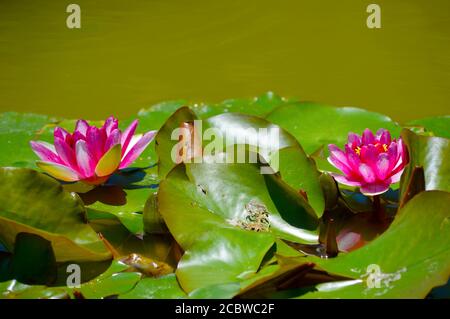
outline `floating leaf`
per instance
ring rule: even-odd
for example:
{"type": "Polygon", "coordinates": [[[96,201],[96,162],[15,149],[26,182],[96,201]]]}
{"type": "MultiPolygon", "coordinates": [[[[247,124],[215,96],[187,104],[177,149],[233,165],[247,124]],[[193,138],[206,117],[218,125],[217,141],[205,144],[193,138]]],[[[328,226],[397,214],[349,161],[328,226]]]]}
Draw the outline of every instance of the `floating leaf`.
{"type": "Polygon", "coordinates": [[[234,227],[225,221],[223,217],[212,213],[205,208],[205,202],[209,199],[202,199],[203,193],[187,179],[182,165],[175,168],[161,184],[158,196],[158,204],[159,210],[173,236],[186,252],[179,264],[177,270],[177,276],[181,285],[185,291],[191,291],[198,288],[214,284],[223,283],[249,273],[256,272],[266,252],[273,244],[273,239],[270,234],[247,231],[234,227]]]}
{"type": "Polygon", "coordinates": [[[172,151],[178,142],[178,135],[174,136],[173,135],[176,129],[181,127],[182,123],[188,122],[192,122],[197,119],[196,115],[187,107],[183,107],[174,112],[170,117],[163,126],[158,132],[155,138],[156,142],[156,151],[158,155],[158,172],[161,179],[165,177],[173,167],[177,166],[176,165],[172,158],[172,151]]]}
{"type": "Polygon", "coordinates": [[[407,194],[407,188],[411,186],[410,184],[415,169],[420,167],[423,171],[425,185],[425,190],[441,190],[450,192],[450,140],[445,138],[424,136],[418,135],[407,129],[402,130],[402,138],[408,149],[410,160],[403,173],[401,181],[400,200],[404,205],[404,199],[407,194]]]}
{"type": "Polygon", "coordinates": [[[0,282],[0,299],[66,299],[71,298],[67,291],[63,288],[49,288],[45,286],[37,286],[39,285],[32,286],[21,283],[15,280],[0,282]]]}
{"type": "Polygon", "coordinates": [[[428,131],[433,133],[436,136],[442,137],[450,139],[450,115],[445,115],[447,116],[442,116],[430,117],[412,121],[407,124],[409,125],[422,126],[428,131]]]}
{"type": "Polygon", "coordinates": [[[156,278],[145,278],[139,281],[134,289],[127,293],[120,295],[118,299],[170,299],[185,298],[186,296],[185,292],[181,289],[177,281],[175,274],[170,274],[165,276],[156,278]]]}
{"type": "MultiPolygon", "coordinates": [[[[450,194],[442,191],[427,191],[419,194],[406,204],[388,230],[378,238],[367,245],[350,253],[326,260],[308,256],[309,261],[317,264],[320,269],[352,279],[351,281],[326,284],[316,287],[317,291],[301,295],[305,298],[424,298],[433,287],[445,284],[450,276],[450,212],[448,208],[450,204],[450,194]],[[378,282],[380,286],[370,286],[378,282]]],[[[304,258],[299,258],[298,262],[305,262],[304,258]]]]}
{"type": "Polygon", "coordinates": [[[76,195],[65,192],[60,184],[53,179],[30,169],[20,168],[0,168],[0,236],[2,241],[11,252],[13,249],[16,235],[21,232],[26,232],[36,234],[51,242],[57,261],[101,261],[112,257],[91,227],[84,220],[85,210],[81,201],[76,195]]]}
{"type": "Polygon", "coordinates": [[[237,113],[258,116],[264,116],[275,108],[289,102],[287,100],[271,92],[266,93],[253,99],[229,99],[219,103],[210,105],[206,104],[195,104],[190,107],[200,118],[206,118],[224,113],[237,113]]]}
{"type": "Polygon", "coordinates": [[[8,112],[6,113],[0,113],[0,166],[30,167],[31,168],[35,167],[35,161],[38,159],[30,147],[29,142],[37,136],[45,125],[51,121],[48,116],[33,114],[23,114],[12,112],[8,112]]]}
{"type": "Polygon", "coordinates": [[[322,147],[327,147],[328,144],[335,144],[342,147],[347,141],[347,136],[349,132],[354,132],[360,134],[367,128],[376,131],[381,128],[389,130],[394,138],[400,134],[400,127],[388,117],[380,114],[353,107],[333,107],[320,104],[305,102],[283,105],[277,108],[265,118],[271,122],[278,125],[286,130],[294,136],[299,142],[307,153],[310,154],[322,147]]]}
{"type": "Polygon", "coordinates": [[[120,262],[114,261],[108,269],[108,270],[96,278],[86,283],[82,284],[80,288],[73,288],[72,293],[79,292],[85,298],[92,299],[96,299],[115,296],[125,293],[133,289],[143,275],[139,272],[128,272],[129,266],[120,262]]]}

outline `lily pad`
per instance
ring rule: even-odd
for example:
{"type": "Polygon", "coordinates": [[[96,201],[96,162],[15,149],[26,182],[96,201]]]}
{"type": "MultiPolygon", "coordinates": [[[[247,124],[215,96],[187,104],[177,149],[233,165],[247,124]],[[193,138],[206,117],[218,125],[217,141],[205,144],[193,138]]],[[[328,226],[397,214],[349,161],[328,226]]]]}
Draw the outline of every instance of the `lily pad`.
{"type": "Polygon", "coordinates": [[[145,278],[139,281],[133,290],[127,293],[120,295],[118,299],[172,299],[185,298],[187,297],[184,291],[180,287],[177,281],[175,274],[170,274],[161,277],[155,278],[145,278]]]}
{"type": "Polygon", "coordinates": [[[190,107],[199,117],[204,119],[210,117],[224,113],[237,113],[263,117],[277,107],[288,103],[288,100],[281,97],[272,92],[269,92],[257,97],[249,99],[229,99],[216,104],[195,104],[190,107]]]}
{"type": "Polygon", "coordinates": [[[155,138],[156,142],[156,151],[158,155],[158,174],[161,179],[165,177],[169,172],[176,164],[172,158],[172,151],[179,141],[175,130],[180,127],[181,124],[185,122],[192,122],[197,119],[196,115],[187,107],[182,107],[172,114],[158,132],[155,138]]]}
{"type": "Polygon", "coordinates": [[[11,252],[13,249],[16,235],[21,232],[26,232],[36,234],[51,242],[57,261],[98,261],[110,259],[111,255],[97,235],[85,221],[85,209],[80,199],[74,194],[65,192],[60,184],[52,178],[29,169],[21,168],[0,168],[0,236],[2,241],[11,252]]]}
{"type": "Polygon", "coordinates": [[[67,291],[63,288],[50,288],[45,286],[35,285],[32,286],[21,283],[16,280],[9,280],[11,281],[0,282],[0,299],[69,299],[70,297],[67,291]]]}
{"type": "Polygon", "coordinates": [[[36,156],[33,152],[29,144],[29,142],[37,136],[43,127],[51,121],[51,120],[48,116],[35,114],[23,114],[12,112],[5,113],[0,113],[0,166],[5,167],[5,166],[26,167],[32,168],[35,167],[36,156]]]}
{"type": "Polygon", "coordinates": [[[191,291],[204,286],[228,282],[231,277],[235,278],[258,270],[260,264],[264,256],[273,243],[273,237],[268,233],[259,233],[245,230],[232,226],[222,217],[209,211],[205,204],[208,199],[203,199],[203,192],[190,182],[185,174],[183,165],[179,165],[161,183],[158,195],[158,208],[172,234],[185,251],[184,255],[177,268],[177,278],[185,291],[191,291]]]}
{"type": "MultiPolygon", "coordinates": [[[[263,119],[252,116],[231,113],[229,114],[223,114],[209,118],[205,121],[204,130],[213,129],[219,135],[214,138],[225,139],[223,143],[215,151],[217,152],[236,144],[246,144],[252,146],[255,151],[262,155],[275,171],[280,173],[282,179],[297,191],[306,193],[308,200],[318,216],[322,215],[324,207],[324,201],[323,194],[320,188],[319,175],[314,162],[306,155],[302,148],[292,136],[279,127],[270,123],[263,119]],[[270,131],[275,129],[279,133],[275,141],[270,138],[270,131]],[[269,131],[267,139],[260,135],[260,129],[269,131]]],[[[204,141],[204,146],[209,142],[204,141]]]]}
{"type": "Polygon", "coordinates": [[[420,126],[425,128],[427,131],[431,132],[436,136],[442,137],[450,139],[450,115],[444,116],[430,117],[412,121],[407,124],[409,125],[420,126]]]}
{"type": "Polygon", "coordinates": [[[281,149],[271,157],[278,156],[280,177],[285,182],[292,187],[306,198],[316,213],[318,217],[322,216],[325,206],[325,201],[320,182],[320,174],[317,169],[314,161],[305,154],[302,149],[296,146],[281,149]]]}
{"type": "Polygon", "coordinates": [[[387,116],[357,108],[351,107],[334,107],[308,102],[300,102],[280,106],[277,108],[266,117],[267,120],[282,127],[294,136],[299,142],[307,153],[310,154],[329,144],[335,144],[342,147],[347,141],[348,132],[354,132],[360,134],[367,128],[375,131],[381,128],[388,129],[393,137],[397,137],[400,132],[400,127],[387,116]]]}
{"type": "Polygon", "coordinates": [[[403,205],[408,192],[408,188],[415,185],[411,185],[414,171],[417,168],[422,168],[424,177],[424,190],[441,190],[450,192],[450,140],[442,137],[434,137],[418,135],[407,129],[402,130],[402,138],[408,149],[409,155],[409,163],[406,167],[402,175],[400,193],[401,205],[403,205]]]}
{"type": "MultiPolygon", "coordinates": [[[[341,255],[336,258],[326,260],[313,257],[307,257],[322,270],[349,278],[351,281],[326,284],[316,287],[317,291],[308,293],[300,297],[305,298],[424,298],[432,288],[446,283],[450,275],[450,212],[448,208],[450,204],[450,194],[442,191],[427,191],[419,194],[406,204],[387,231],[378,238],[367,245],[350,253],[341,255]]],[[[298,262],[304,262],[304,258],[299,258],[298,262]]]]}
{"type": "Polygon", "coordinates": [[[158,208],[172,234],[186,252],[178,265],[177,276],[183,289],[188,292],[211,285],[216,285],[244,279],[255,274],[268,250],[274,244],[274,238],[269,234],[285,237],[302,242],[317,242],[315,231],[298,228],[287,223],[279,213],[271,197],[276,195],[278,203],[291,201],[293,209],[287,213],[291,214],[292,222],[305,227],[317,227],[314,214],[303,198],[285,184],[279,185],[279,177],[277,182],[272,180],[276,176],[268,175],[268,182],[259,172],[258,166],[250,164],[195,164],[186,164],[186,175],[184,165],[177,166],[161,183],[158,195],[158,208]],[[256,208],[266,207],[270,223],[270,229],[246,227],[245,219],[251,210],[248,204],[252,205],[252,200],[259,203],[256,208]],[[277,198],[282,195],[273,190],[284,186],[286,194],[291,194],[292,198],[277,198]],[[264,186],[267,182],[270,186],[264,186]]]}
{"type": "Polygon", "coordinates": [[[126,293],[134,288],[143,275],[139,272],[129,271],[129,266],[120,262],[114,261],[108,269],[108,270],[96,278],[86,283],[82,284],[80,288],[73,288],[72,292],[80,292],[84,298],[95,299],[116,296],[120,294],[126,293]]]}
{"type": "Polygon", "coordinates": [[[277,235],[291,240],[310,243],[316,241],[315,232],[318,224],[313,210],[304,198],[275,175],[261,175],[259,165],[247,163],[226,164],[215,161],[225,158],[227,153],[219,153],[214,158],[204,157],[205,163],[199,164],[195,163],[186,165],[188,178],[201,190],[204,197],[209,199],[205,202],[209,210],[227,219],[232,223],[238,223],[245,220],[252,211],[260,207],[267,212],[270,231],[277,235]]]}

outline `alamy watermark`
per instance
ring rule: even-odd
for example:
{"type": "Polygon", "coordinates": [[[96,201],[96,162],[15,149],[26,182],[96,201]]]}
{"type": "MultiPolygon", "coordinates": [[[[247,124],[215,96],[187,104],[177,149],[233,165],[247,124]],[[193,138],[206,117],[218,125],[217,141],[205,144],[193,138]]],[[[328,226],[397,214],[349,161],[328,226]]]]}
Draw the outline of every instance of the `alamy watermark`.
{"type": "Polygon", "coordinates": [[[381,9],[380,5],[376,4],[369,4],[367,7],[366,12],[370,14],[369,15],[366,20],[366,24],[369,29],[377,29],[381,28],[381,9]]]}
{"type": "Polygon", "coordinates": [[[67,28],[72,29],[80,29],[81,27],[81,9],[79,5],[77,4],[69,4],[66,9],[66,13],[70,13],[66,20],[66,24],[67,28]]]}
{"type": "Polygon", "coordinates": [[[77,264],[71,264],[67,266],[66,271],[69,274],[66,280],[66,284],[68,288],[80,288],[81,286],[81,269],[79,265],[77,264]]]}
{"type": "Polygon", "coordinates": [[[385,289],[389,289],[392,282],[396,281],[401,279],[402,273],[406,272],[406,268],[403,268],[393,273],[383,273],[380,266],[377,264],[371,264],[367,266],[365,274],[361,276],[366,281],[367,288],[372,289],[378,289],[382,288],[385,289]]]}

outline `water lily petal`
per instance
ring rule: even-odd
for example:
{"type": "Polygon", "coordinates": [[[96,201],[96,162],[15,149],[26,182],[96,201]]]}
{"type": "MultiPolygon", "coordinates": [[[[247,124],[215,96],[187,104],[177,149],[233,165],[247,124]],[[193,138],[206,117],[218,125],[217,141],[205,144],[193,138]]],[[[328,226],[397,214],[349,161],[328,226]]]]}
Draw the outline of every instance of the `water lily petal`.
{"type": "Polygon", "coordinates": [[[399,138],[397,144],[398,152],[400,153],[400,157],[402,158],[403,163],[405,163],[405,166],[409,161],[409,156],[408,151],[406,147],[401,138],[399,138]]]}
{"type": "Polygon", "coordinates": [[[376,175],[373,170],[372,167],[364,163],[362,163],[359,167],[359,172],[362,177],[366,183],[373,183],[376,179],[376,175]]]}
{"type": "Polygon", "coordinates": [[[397,161],[391,173],[393,175],[397,173],[402,170],[408,162],[408,153],[405,146],[400,138],[397,143],[397,148],[398,152],[397,157],[397,161]]]}
{"type": "Polygon", "coordinates": [[[114,129],[107,138],[104,147],[104,152],[106,152],[114,146],[118,144],[120,144],[121,138],[121,134],[119,130],[120,129],[114,129]]]}
{"type": "Polygon", "coordinates": [[[64,164],[76,170],[77,170],[77,163],[75,153],[71,147],[62,139],[57,137],[55,137],[55,141],[54,143],[56,151],[64,164]]]}
{"type": "Polygon", "coordinates": [[[361,234],[349,231],[345,231],[347,232],[340,233],[337,237],[336,239],[338,246],[339,251],[349,252],[353,248],[362,240],[362,238],[361,234]]]}
{"type": "Polygon", "coordinates": [[[84,120],[78,120],[76,123],[75,132],[78,132],[84,136],[86,136],[87,128],[88,130],[89,124],[84,120]]]}
{"type": "Polygon", "coordinates": [[[95,172],[97,176],[101,177],[110,175],[116,171],[119,166],[121,159],[121,144],[116,144],[106,152],[103,156],[99,161],[95,169],[95,172]]]}
{"type": "Polygon", "coordinates": [[[361,136],[352,132],[351,131],[348,135],[348,143],[350,147],[354,148],[361,145],[361,136]]]}
{"type": "Polygon", "coordinates": [[[75,145],[77,141],[82,140],[86,140],[85,134],[84,136],[81,132],[77,131],[75,131],[72,136],[72,142],[73,144],[71,145],[75,145]]]}
{"type": "Polygon", "coordinates": [[[49,162],[62,163],[61,159],[59,157],[56,153],[55,147],[52,145],[46,142],[40,141],[31,141],[30,144],[34,152],[42,161],[49,162]]]}
{"type": "Polygon", "coordinates": [[[344,174],[349,175],[352,173],[352,169],[348,166],[339,161],[334,157],[333,156],[329,156],[327,159],[329,163],[344,173],[344,174]]]}
{"type": "Polygon", "coordinates": [[[377,139],[379,143],[383,144],[388,145],[391,143],[391,136],[389,131],[385,129],[379,129],[376,134],[376,139],[377,139]]]}
{"type": "Polygon", "coordinates": [[[387,152],[390,164],[390,170],[392,170],[395,166],[397,162],[398,158],[397,143],[392,141],[388,148],[387,152]]]}
{"type": "Polygon", "coordinates": [[[347,157],[345,153],[335,145],[334,144],[330,144],[329,143],[328,148],[330,152],[330,156],[334,157],[335,158],[339,161],[348,166],[347,159],[347,157]]]}
{"type": "Polygon", "coordinates": [[[104,152],[104,147],[106,136],[101,130],[94,126],[92,126],[88,128],[86,136],[86,141],[89,147],[90,151],[95,158],[97,160],[98,160],[103,156],[104,152]]]}
{"type": "Polygon", "coordinates": [[[103,126],[105,130],[107,136],[109,136],[114,130],[118,129],[118,120],[116,119],[112,116],[111,116],[107,118],[103,126]]]}
{"type": "Polygon", "coordinates": [[[157,131],[151,131],[144,134],[130,149],[126,154],[121,163],[119,168],[121,169],[127,167],[138,158],[141,153],[142,153],[152,140],[156,134],[157,131]]]}
{"type": "Polygon", "coordinates": [[[90,152],[88,147],[86,141],[82,140],[80,140],[76,142],[75,149],[76,157],[79,170],[79,171],[83,176],[87,178],[92,176],[96,165],[92,155],[90,152]]]}
{"type": "Polygon", "coordinates": [[[136,130],[138,124],[138,120],[134,120],[125,130],[122,134],[121,139],[122,149],[122,153],[125,154],[129,145],[130,142],[136,130]]]}
{"type": "Polygon", "coordinates": [[[390,185],[390,180],[388,180],[388,181],[377,183],[366,184],[361,186],[360,189],[361,193],[368,196],[373,196],[381,194],[385,192],[389,189],[390,185]]]}
{"type": "Polygon", "coordinates": [[[396,183],[400,181],[402,174],[404,170],[404,168],[401,169],[401,170],[390,177],[391,179],[391,183],[396,183]]]}
{"type": "Polygon", "coordinates": [[[378,158],[379,150],[373,145],[371,144],[366,146],[366,145],[361,148],[360,152],[360,156],[361,162],[362,162],[370,166],[374,169],[376,168],[376,163],[378,158]]]}
{"type": "Polygon", "coordinates": [[[340,149],[335,145],[331,144],[328,147],[330,152],[330,156],[328,157],[328,161],[334,166],[346,174],[350,174],[352,170],[348,162],[347,155],[340,149]]]}
{"type": "Polygon", "coordinates": [[[64,165],[60,164],[42,161],[37,161],[36,164],[37,166],[50,175],[57,179],[68,182],[76,181],[80,179],[79,176],[75,170],[64,165]]]}
{"type": "Polygon", "coordinates": [[[135,134],[137,135],[133,135],[126,150],[123,152],[122,159],[123,160],[128,153],[138,141],[142,138],[143,134],[135,134]]]}
{"type": "Polygon", "coordinates": [[[363,133],[362,138],[362,144],[366,145],[370,144],[374,144],[375,140],[375,138],[371,130],[366,128],[363,133]]]}
{"type": "Polygon", "coordinates": [[[360,181],[354,180],[342,175],[331,173],[329,174],[338,182],[345,185],[350,186],[361,186],[362,184],[360,181]]]}
{"type": "Polygon", "coordinates": [[[59,138],[65,141],[66,141],[67,136],[71,136],[69,135],[71,134],[64,129],[60,127],[55,127],[54,132],[54,138],[59,138]]]}
{"type": "Polygon", "coordinates": [[[361,162],[359,157],[355,152],[349,145],[345,145],[345,149],[348,162],[349,165],[353,172],[358,172],[358,169],[361,162]]]}
{"type": "Polygon", "coordinates": [[[390,164],[389,157],[387,153],[383,153],[379,154],[378,159],[376,165],[376,174],[379,180],[385,180],[390,172],[390,164]]]}

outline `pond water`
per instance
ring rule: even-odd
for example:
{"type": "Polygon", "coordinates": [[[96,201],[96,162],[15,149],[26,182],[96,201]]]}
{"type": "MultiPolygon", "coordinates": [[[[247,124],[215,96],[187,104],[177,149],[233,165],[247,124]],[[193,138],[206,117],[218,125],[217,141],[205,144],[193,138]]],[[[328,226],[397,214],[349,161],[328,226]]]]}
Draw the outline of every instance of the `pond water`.
{"type": "Polygon", "coordinates": [[[341,106],[346,105],[359,106],[387,114],[399,121],[441,114],[449,114],[450,92],[450,1],[446,0],[376,0],[381,7],[381,29],[368,29],[366,25],[366,6],[373,1],[226,0],[130,0],[124,1],[98,0],[45,1],[41,0],[0,0],[0,111],[16,111],[98,119],[113,114],[123,118],[136,113],[139,109],[163,100],[184,98],[193,101],[217,102],[230,97],[251,97],[270,90],[281,95],[341,106]],[[81,29],[67,29],[66,24],[66,5],[77,2],[81,8],[81,29]]]}

